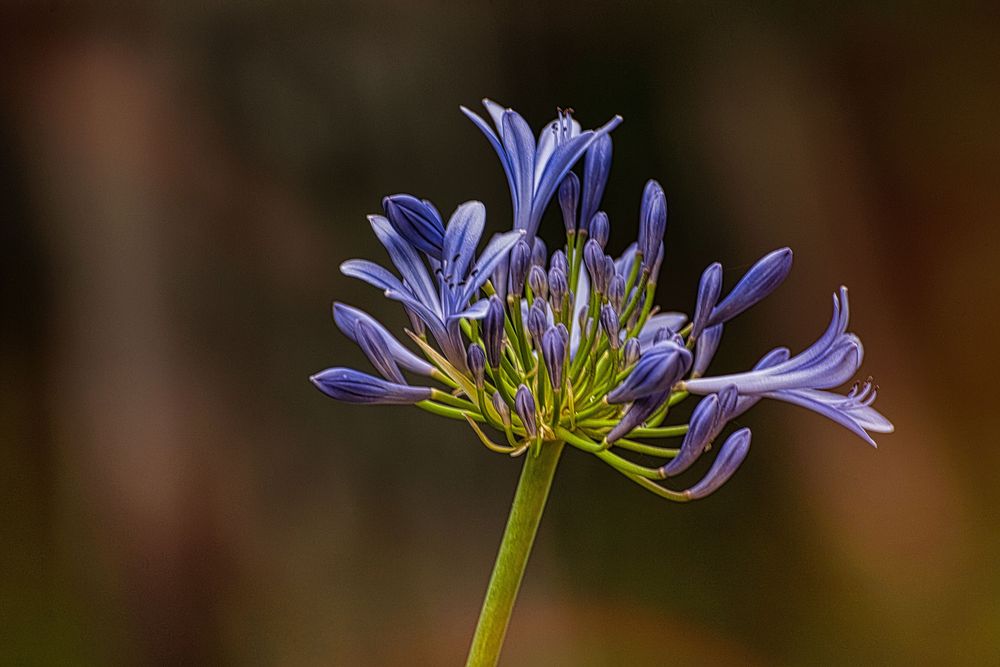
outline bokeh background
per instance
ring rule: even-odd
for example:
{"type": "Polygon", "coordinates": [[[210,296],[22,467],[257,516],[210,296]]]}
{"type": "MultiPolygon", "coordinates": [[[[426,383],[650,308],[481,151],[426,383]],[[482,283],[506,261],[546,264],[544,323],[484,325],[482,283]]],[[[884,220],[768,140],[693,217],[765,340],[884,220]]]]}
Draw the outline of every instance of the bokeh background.
{"type": "MultiPolygon", "coordinates": [[[[634,234],[641,184],[651,176],[663,181],[671,207],[661,306],[690,310],[702,267],[719,259],[731,284],[762,253],[785,244],[794,247],[797,267],[781,290],[730,328],[714,369],[741,370],[776,344],[802,348],[827,325],[831,292],[842,282],[851,286],[852,327],[867,343],[866,369],[883,387],[878,405],[898,426],[877,451],[818,416],[785,405],[762,405],[742,420],[754,428],[754,451],[732,483],[709,500],[682,507],[659,501],[589,457],[571,451],[563,460],[507,641],[506,665],[809,664],[997,664],[1000,659],[1000,454],[996,434],[1000,275],[1000,16],[992,3],[744,3],[411,2],[379,0],[362,3],[147,3],[142,7],[12,3],[0,11],[0,518],[0,663],[14,665],[447,665],[464,660],[520,464],[484,450],[465,427],[404,408],[369,409],[335,404],[309,386],[307,375],[329,365],[362,365],[363,356],[336,331],[328,311],[333,298],[365,307],[399,327],[406,319],[374,290],[338,275],[347,257],[384,257],[364,219],[387,193],[413,191],[447,210],[473,197],[487,203],[492,231],[509,226],[510,204],[497,158],[457,107],[489,96],[522,111],[536,127],[569,105],[586,127],[622,113],[607,199],[616,250],[634,234]]],[[[543,235],[555,242],[561,225],[552,217],[543,235]]]]}

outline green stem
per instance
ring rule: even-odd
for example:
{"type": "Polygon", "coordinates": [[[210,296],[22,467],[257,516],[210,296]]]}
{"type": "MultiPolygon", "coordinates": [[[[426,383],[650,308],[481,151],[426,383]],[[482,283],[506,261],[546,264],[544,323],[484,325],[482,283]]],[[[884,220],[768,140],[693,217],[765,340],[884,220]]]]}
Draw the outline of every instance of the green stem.
{"type": "Polygon", "coordinates": [[[514,604],[564,443],[557,441],[542,444],[540,455],[526,457],[496,561],[466,664],[470,667],[492,667],[497,664],[514,604]]]}

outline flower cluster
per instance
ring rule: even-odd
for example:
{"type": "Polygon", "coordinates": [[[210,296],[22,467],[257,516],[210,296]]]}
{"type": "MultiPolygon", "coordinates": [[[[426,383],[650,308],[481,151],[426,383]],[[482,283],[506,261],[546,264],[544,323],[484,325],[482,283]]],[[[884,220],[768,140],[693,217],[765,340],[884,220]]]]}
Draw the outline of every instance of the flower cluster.
{"type": "Polygon", "coordinates": [[[330,368],[310,378],[319,389],[335,399],[356,403],[410,404],[441,416],[467,421],[488,449],[516,456],[558,440],[599,458],[630,479],[665,498],[682,502],[708,496],[731,477],[748,453],[751,435],[745,427],[724,439],[713,463],[700,482],[681,492],[660,483],[689,469],[735,419],[763,398],[790,402],[826,416],[874,445],[870,433],[891,433],[893,425],[871,406],[878,390],[870,378],[844,395],[831,391],[854,377],[862,361],[862,342],[848,331],[847,288],[834,295],[832,323],[815,343],[794,357],[783,347],[769,352],[747,373],[705,376],[727,322],[769,295],[788,276],[793,253],[787,247],[765,255],[723,296],[722,266],[712,263],[701,276],[693,315],[658,311],[653,302],[663,254],[668,207],[662,187],[653,179],[645,185],[640,204],[638,237],[619,257],[608,256],[609,217],[599,208],[611,165],[612,131],[622,120],[617,116],[599,129],[586,131],[565,111],[543,129],[537,141],[523,117],[486,99],[490,122],[462,107],[498,154],[510,187],[514,214],[513,231],[495,235],[476,256],[485,225],[486,208],[476,200],[459,205],[446,224],[433,204],[406,194],[385,197],[383,214],[368,217],[398,274],[364,259],[344,262],[342,272],[371,284],[402,304],[413,326],[406,332],[422,355],[416,354],[374,318],[353,306],[334,304],[334,318],[339,328],[361,348],[381,377],[346,368],[330,368]],[[566,244],[550,254],[536,233],[543,214],[555,198],[566,228],[566,244]],[[667,424],[671,409],[692,395],[701,397],[686,424],[667,424]],[[403,372],[425,378],[412,385],[403,372]],[[651,458],[666,462],[659,467],[643,464],[651,458]],[[669,448],[658,441],[672,439],[680,444],[669,448]],[[580,176],[572,169],[582,160],[580,176]]]}

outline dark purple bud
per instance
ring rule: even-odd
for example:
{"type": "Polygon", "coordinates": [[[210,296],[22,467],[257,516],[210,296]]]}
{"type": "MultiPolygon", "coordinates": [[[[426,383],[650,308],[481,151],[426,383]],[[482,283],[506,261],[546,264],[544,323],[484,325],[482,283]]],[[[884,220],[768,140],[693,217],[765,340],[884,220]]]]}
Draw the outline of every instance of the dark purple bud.
{"type": "Polygon", "coordinates": [[[491,368],[496,370],[500,365],[504,335],[505,315],[503,304],[499,297],[492,295],[489,300],[489,306],[483,321],[483,338],[486,356],[491,368]]]}
{"type": "Polygon", "coordinates": [[[701,337],[696,341],[694,363],[692,373],[692,377],[699,377],[703,375],[711,362],[720,343],[723,332],[724,325],[719,324],[708,328],[703,331],[701,337]]]}
{"type": "Polygon", "coordinates": [[[592,219],[599,207],[608,178],[612,155],[612,141],[610,135],[604,134],[593,143],[586,154],[585,162],[581,204],[580,209],[582,225],[587,225],[592,219]]]}
{"type": "Polygon", "coordinates": [[[663,326],[657,330],[653,336],[653,343],[654,345],[668,341],[674,343],[672,344],[683,346],[684,342],[683,338],[678,334],[668,327],[663,326]]]}
{"type": "Polygon", "coordinates": [[[730,479],[745,459],[750,447],[751,435],[750,429],[744,428],[733,433],[723,444],[716,459],[706,475],[700,482],[690,489],[683,493],[692,500],[702,499],[716,491],[730,479]]]}
{"type": "Polygon", "coordinates": [[[531,265],[541,267],[544,269],[547,265],[547,261],[548,257],[546,244],[539,237],[535,237],[532,247],[531,260],[531,265]]]}
{"type": "Polygon", "coordinates": [[[567,277],[565,272],[558,267],[554,267],[549,271],[548,280],[548,284],[551,304],[553,308],[557,313],[561,311],[565,302],[565,298],[569,290],[567,277]]]}
{"type": "Polygon", "coordinates": [[[438,260],[442,259],[442,253],[445,228],[439,213],[429,202],[419,200],[411,195],[399,194],[385,197],[382,202],[387,218],[394,229],[413,246],[438,260]]]}
{"type": "Polygon", "coordinates": [[[535,300],[529,310],[527,318],[527,327],[530,334],[536,345],[541,344],[543,334],[549,327],[545,302],[541,300],[535,300]]]}
{"type": "Polygon", "coordinates": [[[525,282],[531,265],[531,247],[527,242],[522,239],[517,242],[511,250],[510,259],[510,289],[512,294],[518,297],[523,295],[525,282]]]}
{"type": "Polygon", "coordinates": [[[511,413],[509,407],[499,392],[494,392],[491,400],[494,408],[500,417],[504,425],[509,427],[511,424],[511,413]]]}
{"type": "Polygon", "coordinates": [[[599,294],[603,294],[607,291],[608,283],[607,266],[605,262],[606,257],[601,246],[593,239],[589,239],[585,245],[584,250],[584,260],[591,278],[591,285],[593,290],[599,294]]]}
{"type": "Polygon", "coordinates": [[[527,386],[523,384],[518,387],[515,398],[515,409],[524,426],[525,431],[528,437],[533,438],[537,436],[536,408],[533,395],[527,386]]]}
{"type": "Polygon", "coordinates": [[[689,429],[685,436],[677,456],[660,469],[669,477],[682,473],[695,463],[710,443],[714,430],[719,418],[719,400],[717,395],[711,394],[700,401],[694,410],[689,423],[689,429]]]}
{"type": "Polygon", "coordinates": [[[600,314],[600,322],[603,329],[608,338],[612,350],[618,350],[620,346],[620,325],[619,316],[612,305],[606,303],[602,308],[600,314]]]}
{"type": "Polygon", "coordinates": [[[669,391],[684,375],[691,366],[692,354],[683,346],[667,341],[655,345],[642,354],[633,370],[620,386],[607,395],[608,403],[627,403],[649,395],[669,391]]]}
{"type": "Polygon", "coordinates": [[[745,274],[733,289],[713,310],[708,321],[708,326],[730,320],[766,297],[780,285],[790,272],[792,261],[792,251],[786,247],[772,252],[762,258],[745,274]]]}
{"type": "Polygon", "coordinates": [[[482,390],[485,380],[485,366],[487,361],[486,354],[482,346],[477,343],[473,343],[468,346],[466,362],[471,374],[478,389],[482,390]]]}
{"type": "Polygon", "coordinates": [[[407,384],[383,337],[377,329],[363,320],[358,320],[355,329],[357,343],[379,373],[388,380],[400,384],[407,384]]]}
{"type": "Polygon", "coordinates": [[[628,434],[634,429],[640,426],[653,414],[660,408],[669,397],[669,391],[655,394],[636,400],[621,419],[606,436],[607,442],[612,443],[628,434]]]}
{"type": "Polygon", "coordinates": [[[616,274],[615,262],[613,258],[605,254],[604,261],[603,284],[603,293],[606,295],[610,287],[610,282],[616,274]]]}
{"type": "Polygon", "coordinates": [[[548,298],[548,281],[546,273],[543,266],[533,265],[528,276],[528,283],[535,298],[544,300],[548,298]]]}
{"type": "Polygon", "coordinates": [[[640,341],[636,337],[631,337],[626,340],[623,346],[623,357],[624,365],[627,367],[631,366],[637,362],[640,357],[641,351],[640,341]]]}
{"type": "Polygon", "coordinates": [[[656,257],[666,229],[667,207],[665,195],[659,183],[654,180],[649,180],[646,185],[643,192],[640,210],[640,220],[638,236],[638,249],[643,255],[644,266],[651,266],[656,257]]]}
{"type": "Polygon", "coordinates": [[[575,232],[577,225],[577,211],[580,187],[579,180],[575,173],[569,172],[560,185],[558,196],[560,208],[567,233],[575,232]]]}
{"type": "Polygon", "coordinates": [[[557,390],[561,389],[563,381],[563,369],[567,349],[566,340],[558,328],[554,327],[544,333],[541,348],[551,386],[557,390]]]}
{"type": "Polygon", "coordinates": [[[619,313],[624,305],[625,297],[626,280],[621,274],[615,273],[609,284],[608,291],[608,297],[610,302],[619,313]]]}
{"type": "Polygon", "coordinates": [[[590,224],[590,238],[598,242],[602,249],[606,247],[610,231],[608,215],[602,211],[598,211],[593,217],[590,224]]]}
{"type": "Polygon", "coordinates": [[[561,249],[557,249],[552,255],[550,262],[550,268],[554,269],[558,268],[564,272],[564,274],[569,274],[569,264],[565,252],[561,249]]]}
{"type": "Polygon", "coordinates": [[[665,255],[664,243],[660,242],[656,258],[650,270],[650,275],[649,279],[653,284],[657,283],[658,278],[665,255]]]}
{"type": "Polygon", "coordinates": [[[431,389],[427,387],[413,387],[408,385],[393,383],[352,369],[342,368],[330,368],[310,377],[310,381],[321,391],[334,399],[350,403],[367,404],[413,404],[431,398],[431,389]]]}
{"type": "Polygon", "coordinates": [[[707,323],[708,319],[720,296],[722,284],[722,266],[718,263],[713,263],[706,268],[701,277],[695,309],[692,323],[691,338],[695,339],[699,338],[707,323]]]}

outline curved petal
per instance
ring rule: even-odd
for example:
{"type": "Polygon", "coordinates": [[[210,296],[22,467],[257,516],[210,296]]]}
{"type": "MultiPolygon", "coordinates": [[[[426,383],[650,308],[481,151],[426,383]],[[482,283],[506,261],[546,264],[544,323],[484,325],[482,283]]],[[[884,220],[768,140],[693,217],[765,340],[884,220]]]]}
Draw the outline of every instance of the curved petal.
{"type": "Polygon", "coordinates": [[[394,290],[401,292],[408,292],[396,276],[383,267],[368,260],[353,259],[343,262],[340,268],[342,273],[347,276],[359,279],[384,291],[394,290]]]}
{"type": "Polygon", "coordinates": [[[405,284],[409,286],[416,297],[438,314],[442,313],[442,308],[436,292],[435,286],[417,250],[398,233],[387,218],[377,215],[370,215],[369,220],[376,235],[387,251],[393,263],[401,275],[405,284]]]}
{"type": "Polygon", "coordinates": [[[506,259],[511,249],[525,233],[522,229],[494,236],[483,250],[468,277],[458,303],[463,304],[467,303],[490,277],[495,269],[506,259]]]}
{"type": "MultiPolygon", "coordinates": [[[[513,168],[505,150],[496,132],[477,114],[466,107],[460,106],[461,112],[467,116],[486,137],[499,158],[507,179],[512,198],[512,202],[516,210],[517,202],[515,192],[516,192],[513,177],[513,168]]],[[[484,100],[484,104],[488,101],[484,100]]]]}
{"type": "Polygon", "coordinates": [[[454,309],[458,286],[464,281],[470,265],[475,256],[475,252],[484,229],[486,212],[483,203],[476,201],[470,201],[460,205],[451,216],[445,233],[442,266],[443,275],[442,280],[449,288],[451,302],[448,306],[449,311],[454,309]]]}
{"type": "Polygon", "coordinates": [[[376,330],[381,336],[396,362],[410,371],[427,376],[431,375],[434,369],[432,365],[406,348],[379,322],[369,314],[357,308],[341,303],[335,303],[333,307],[333,317],[339,329],[352,341],[357,342],[357,327],[359,322],[364,322],[376,330]]]}

